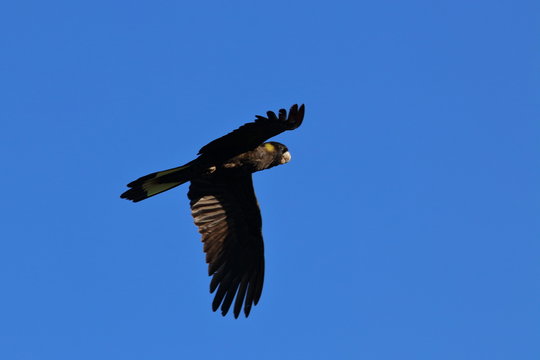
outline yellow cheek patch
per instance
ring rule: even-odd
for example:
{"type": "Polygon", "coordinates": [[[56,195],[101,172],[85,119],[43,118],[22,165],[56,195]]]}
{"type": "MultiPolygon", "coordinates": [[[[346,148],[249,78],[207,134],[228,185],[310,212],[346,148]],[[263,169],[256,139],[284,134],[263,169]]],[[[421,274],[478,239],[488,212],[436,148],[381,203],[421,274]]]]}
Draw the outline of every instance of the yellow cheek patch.
{"type": "Polygon", "coordinates": [[[265,143],[264,146],[266,150],[270,152],[274,152],[275,150],[275,146],[269,143],[265,143]]]}

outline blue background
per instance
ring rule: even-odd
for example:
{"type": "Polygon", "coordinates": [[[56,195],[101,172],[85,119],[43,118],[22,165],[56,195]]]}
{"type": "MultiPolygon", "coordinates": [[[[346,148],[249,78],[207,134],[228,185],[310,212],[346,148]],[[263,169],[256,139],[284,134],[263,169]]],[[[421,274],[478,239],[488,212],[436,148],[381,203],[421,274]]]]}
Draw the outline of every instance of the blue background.
{"type": "Polygon", "coordinates": [[[540,71],[540,4],[534,1],[380,1],[375,2],[251,1],[180,2],[176,1],[12,1],[0,5],[0,100],[2,177],[0,264],[0,359],[540,359],[540,186],[540,71]],[[253,176],[263,215],[266,250],[266,277],[262,300],[248,319],[212,313],[204,255],[186,198],[187,185],[136,205],[118,198],[126,183],[149,172],[173,167],[191,160],[201,146],[266,112],[305,102],[307,115],[301,128],[273,139],[289,146],[293,162],[253,176]]]}

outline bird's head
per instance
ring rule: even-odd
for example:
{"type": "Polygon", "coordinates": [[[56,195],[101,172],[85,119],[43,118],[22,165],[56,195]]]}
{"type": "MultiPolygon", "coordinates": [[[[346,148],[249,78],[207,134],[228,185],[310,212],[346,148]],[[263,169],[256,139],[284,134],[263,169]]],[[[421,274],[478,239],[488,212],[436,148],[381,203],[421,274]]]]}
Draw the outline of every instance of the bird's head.
{"type": "Polygon", "coordinates": [[[273,160],[271,166],[274,166],[287,163],[291,160],[291,155],[286,146],[280,143],[276,142],[267,142],[261,145],[267,153],[272,154],[273,160]]]}

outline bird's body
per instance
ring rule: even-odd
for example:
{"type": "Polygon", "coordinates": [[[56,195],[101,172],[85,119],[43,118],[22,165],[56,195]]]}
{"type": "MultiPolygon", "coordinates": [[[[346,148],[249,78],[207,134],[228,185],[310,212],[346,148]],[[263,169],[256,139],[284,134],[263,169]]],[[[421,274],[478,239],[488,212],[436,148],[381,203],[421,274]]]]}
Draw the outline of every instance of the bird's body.
{"type": "Polygon", "coordinates": [[[270,168],[290,161],[291,157],[286,146],[276,142],[262,143],[267,139],[284,131],[297,128],[303,121],[304,107],[295,105],[290,110],[288,116],[284,109],[279,110],[279,117],[269,111],[266,118],[258,116],[256,122],[248,123],[230,133],[209,143],[200,150],[198,158],[182,166],[146,175],[128,184],[129,189],[120,197],[137,202],[171,189],[188,181],[191,182],[188,193],[194,221],[201,234],[209,270],[209,275],[213,276],[210,286],[211,293],[217,290],[212,306],[214,311],[221,307],[223,316],[227,313],[235,297],[234,316],[238,317],[243,305],[246,317],[249,315],[252,305],[257,303],[261,295],[264,276],[264,247],[262,233],[262,221],[252,182],[252,173],[270,168]]]}

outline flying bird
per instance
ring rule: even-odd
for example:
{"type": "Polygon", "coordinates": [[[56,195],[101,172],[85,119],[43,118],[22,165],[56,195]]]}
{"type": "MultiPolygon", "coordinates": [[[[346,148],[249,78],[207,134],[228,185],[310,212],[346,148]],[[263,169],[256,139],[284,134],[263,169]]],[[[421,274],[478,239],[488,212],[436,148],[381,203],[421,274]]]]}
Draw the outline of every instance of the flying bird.
{"type": "Polygon", "coordinates": [[[295,104],[288,111],[280,109],[277,115],[269,110],[266,117],[256,115],[256,120],[246,124],[228,134],[210,142],[201,148],[196,159],[184,165],[167,170],[155,172],[142,177],[128,184],[129,189],[120,196],[136,203],[185,183],[190,182],[188,196],[195,225],[202,236],[203,247],[208,265],[208,274],[212,277],[210,285],[210,293],[216,292],[212,305],[213,312],[221,307],[222,316],[226,315],[234,301],[233,313],[236,319],[243,308],[245,316],[249,316],[252,306],[257,304],[262,292],[264,277],[264,248],[262,232],[262,220],[252,181],[252,173],[290,162],[291,156],[287,147],[281,143],[265,141],[285,131],[298,128],[302,123],[304,115],[304,105],[299,106],[295,104]]]}

